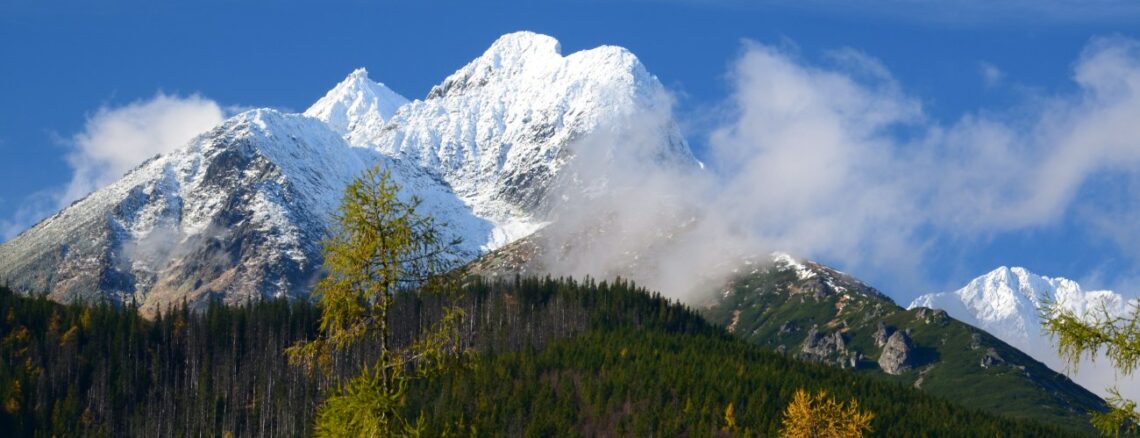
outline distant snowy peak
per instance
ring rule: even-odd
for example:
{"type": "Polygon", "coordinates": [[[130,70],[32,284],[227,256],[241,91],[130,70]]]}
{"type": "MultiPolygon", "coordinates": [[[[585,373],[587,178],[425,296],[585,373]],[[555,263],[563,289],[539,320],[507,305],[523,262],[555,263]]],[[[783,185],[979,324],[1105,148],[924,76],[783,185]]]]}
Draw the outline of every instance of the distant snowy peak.
{"type": "Polygon", "coordinates": [[[304,115],[316,118],[325,122],[337,132],[348,137],[349,133],[359,131],[375,131],[380,129],[387,120],[391,118],[398,108],[408,103],[408,99],[396,93],[381,83],[371,81],[365,68],[358,68],[304,112],[304,115]]]}
{"type": "Polygon", "coordinates": [[[1034,274],[1021,267],[1008,268],[1003,266],[973,280],[963,288],[955,291],[923,295],[912,302],[909,307],[924,307],[942,309],[959,319],[980,327],[1021,348],[1028,348],[1042,342],[1039,307],[1045,299],[1052,299],[1063,307],[1079,315],[1090,315],[1104,308],[1113,314],[1119,314],[1127,309],[1129,301],[1119,294],[1109,291],[1083,291],[1077,282],[1061,277],[1047,277],[1034,274]]]}

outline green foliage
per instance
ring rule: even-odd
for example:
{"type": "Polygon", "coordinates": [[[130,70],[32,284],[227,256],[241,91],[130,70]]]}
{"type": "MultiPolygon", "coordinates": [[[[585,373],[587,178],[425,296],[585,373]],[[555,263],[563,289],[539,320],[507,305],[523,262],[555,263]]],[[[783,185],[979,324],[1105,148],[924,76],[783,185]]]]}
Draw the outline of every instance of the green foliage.
{"type": "Polygon", "coordinates": [[[393,381],[386,381],[387,377],[378,371],[366,369],[343,385],[324,402],[318,414],[316,425],[316,434],[322,436],[361,436],[365,437],[388,436],[399,434],[416,435],[422,426],[417,424],[410,423],[400,415],[404,400],[408,380],[400,375],[393,381]]]}
{"type": "MultiPolygon", "coordinates": [[[[844,289],[841,293],[824,286],[819,277],[800,279],[792,269],[758,268],[734,279],[729,291],[714,305],[700,310],[710,322],[732,329],[733,334],[751,343],[798,357],[810,329],[814,326],[822,333],[841,332],[848,354],[858,353],[853,372],[916,388],[961,404],[1012,417],[1051,423],[1080,432],[1092,432],[1093,428],[1085,421],[1087,412],[1105,406],[1097,396],[1009,345],[980,330],[950,318],[944,313],[927,309],[905,310],[867,286],[838,277],[833,282],[844,289]],[[912,369],[896,376],[882,372],[877,362],[881,349],[873,339],[880,322],[894,330],[907,331],[914,345],[912,369]],[[1005,362],[982,368],[981,362],[990,349],[1005,362]]],[[[827,358],[835,366],[837,358],[827,358]]]]}
{"type": "MultiPolygon", "coordinates": [[[[883,436],[1068,436],[1069,432],[1031,422],[1010,420],[959,406],[912,389],[825,366],[795,361],[721,334],[680,333],[631,327],[589,331],[580,335],[555,341],[543,348],[480,356],[471,369],[419,382],[409,389],[409,410],[423,410],[428,418],[447,424],[461,421],[497,435],[577,436],[610,435],[656,436],[710,436],[726,433],[739,436],[777,436],[781,429],[781,415],[798,388],[823,389],[841,399],[859,398],[860,408],[876,412],[873,428],[883,436]],[[725,417],[727,406],[732,405],[734,422],[729,430],[725,417]]],[[[442,434],[444,429],[427,426],[426,435],[442,434]]]]}
{"type": "Polygon", "coordinates": [[[289,366],[281,352],[285,346],[314,334],[319,313],[313,305],[277,300],[231,308],[214,303],[199,315],[182,310],[159,314],[152,321],[141,318],[136,307],[62,305],[41,297],[22,297],[0,287],[0,338],[11,342],[0,349],[0,436],[217,436],[229,431],[236,435],[296,436],[306,434],[326,380],[309,377],[302,370],[289,366]]]}
{"type": "Polygon", "coordinates": [[[462,323],[463,310],[456,306],[446,307],[442,318],[410,342],[400,345],[393,342],[391,314],[399,292],[411,290],[419,294],[455,292],[446,282],[446,273],[452,269],[459,241],[445,242],[439,227],[432,218],[418,213],[419,200],[414,198],[409,203],[399,199],[399,187],[392,181],[390,173],[377,166],[366,171],[346,188],[332,234],[323,244],[325,276],[312,292],[321,310],[320,338],[301,342],[285,351],[293,362],[331,374],[332,364],[347,350],[361,346],[375,349],[378,357],[358,364],[362,369],[360,374],[341,386],[321,407],[317,419],[316,433],[322,436],[384,436],[405,435],[416,430],[400,413],[407,381],[443,372],[460,352],[457,326],[462,323]]]}
{"type": "MultiPolygon", "coordinates": [[[[1096,314],[1079,315],[1061,306],[1048,296],[1040,310],[1045,331],[1057,340],[1059,353],[1071,366],[1076,367],[1084,356],[1094,361],[1102,352],[1112,365],[1124,375],[1131,375],[1140,365],[1140,305],[1133,304],[1131,315],[1112,315],[1105,307],[1098,308],[1096,314]]],[[[1115,388],[1110,388],[1111,395],[1107,400],[1109,407],[1107,412],[1091,411],[1093,425],[1105,435],[1136,434],[1140,429],[1140,412],[1135,401],[1125,400],[1115,388]]]]}
{"type": "MultiPolygon", "coordinates": [[[[1072,433],[1029,421],[1008,419],[958,405],[897,384],[820,365],[797,361],[744,342],[705,322],[697,313],[624,281],[604,282],[525,278],[496,282],[471,277],[462,283],[461,303],[466,316],[458,335],[465,346],[480,352],[466,366],[405,383],[402,416],[425,435],[519,436],[676,435],[703,436],[726,434],[725,412],[731,403],[738,436],[776,436],[783,412],[797,389],[824,390],[842,400],[855,398],[876,416],[872,425],[881,436],[1065,436],[1072,433]]],[[[0,409],[0,429],[7,436],[235,436],[310,436],[327,388],[351,387],[354,377],[363,375],[356,363],[370,363],[377,357],[372,348],[350,348],[332,366],[331,377],[289,366],[283,347],[318,335],[320,311],[310,303],[267,301],[234,308],[214,304],[200,314],[181,310],[144,321],[133,308],[63,306],[44,299],[16,296],[0,287],[0,337],[21,341],[19,349],[0,348],[0,395],[18,393],[15,414],[0,409]],[[78,327],[73,341],[58,342],[71,327],[78,327]],[[54,314],[58,314],[58,335],[50,334],[54,314]]],[[[400,293],[392,308],[393,344],[404,345],[430,329],[452,302],[439,296],[400,293]]]]}

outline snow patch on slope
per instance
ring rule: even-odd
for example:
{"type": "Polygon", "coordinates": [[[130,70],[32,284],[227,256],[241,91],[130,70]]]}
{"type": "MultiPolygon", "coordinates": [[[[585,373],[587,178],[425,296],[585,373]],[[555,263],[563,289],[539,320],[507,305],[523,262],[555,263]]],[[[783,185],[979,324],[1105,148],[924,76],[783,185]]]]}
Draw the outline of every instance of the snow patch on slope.
{"type": "Polygon", "coordinates": [[[798,261],[789,254],[780,252],[775,252],[771,254],[773,262],[778,268],[787,269],[794,269],[799,280],[804,280],[812,278],[818,274],[798,261]]]}

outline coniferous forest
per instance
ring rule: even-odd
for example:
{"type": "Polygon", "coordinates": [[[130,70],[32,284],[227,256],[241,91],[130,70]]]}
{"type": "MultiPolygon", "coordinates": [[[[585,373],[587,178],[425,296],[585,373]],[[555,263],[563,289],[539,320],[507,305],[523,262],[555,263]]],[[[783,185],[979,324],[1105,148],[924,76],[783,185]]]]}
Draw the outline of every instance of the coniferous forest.
{"type": "MultiPolygon", "coordinates": [[[[464,435],[585,436],[608,434],[640,436],[774,436],[780,428],[780,414],[797,389],[824,390],[842,399],[855,399],[872,413],[875,436],[1064,436],[1070,432],[968,409],[902,386],[823,366],[797,361],[738,340],[701,319],[696,312],[623,281],[601,282],[549,278],[491,282],[472,277],[463,285],[463,342],[474,354],[453,371],[411,386],[405,405],[409,418],[426,417],[429,436],[452,432],[464,435]]],[[[146,320],[131,306],[59,304],[40,297],[21,296],[0,288],[0,398],[0,429],[13,436],[302,436],[310,434],[317,405],[337,380],[356,372],[349,357],[335,363],[328,378],[289,365],[282,351],[296,341],[316,336],[320,309],[306,302],[270,300],[233,308],[215,304],[196,314],[180,308],[146,320]]],[[[401,295],[392,318],[395,331],[410,336],[429,324],[444,304],[410,294],[401,295]]],[[[359,348],[346,355],[368,355],[368,348],[359,348]]]]}

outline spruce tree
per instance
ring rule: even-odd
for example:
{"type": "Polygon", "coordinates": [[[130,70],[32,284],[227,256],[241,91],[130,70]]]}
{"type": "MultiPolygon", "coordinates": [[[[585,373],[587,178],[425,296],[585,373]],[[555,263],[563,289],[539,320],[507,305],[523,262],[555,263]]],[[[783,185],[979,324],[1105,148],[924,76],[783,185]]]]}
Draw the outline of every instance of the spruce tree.
{"type": "Polygon", "coordinates": [[[414,291],[421,294],[450,294],[454,289],[448,280],[459,241],[446,239],[432,217],[418,213],[419,199],[405,201],[399,198],[399,189],[389,173],[375,166],[357,178],[346,188],[330,237],[323,244],[325,276],[313,291],[321,311],[319,338],[289,347],[287,353],[293,363],[330,373],[334,363],[355,347],[378,353],[375,360],[361,360],[359,373],[333,391],[319,409],[315,431],[321,436],[390,436],[415,435],[424,426],[423,418],[405,419],[402,409],[409,381],[440,373],[456,361],[459,353],[459,324],[464,312],[456,305],[446,307],[438,319],[407,342],[397,343],[392,328],[392,311],[398,294],[414,291]]]}

